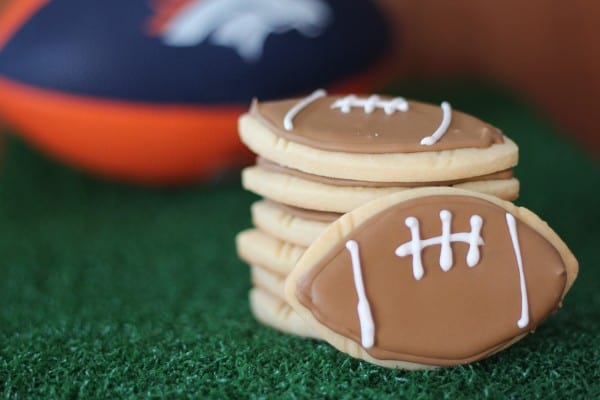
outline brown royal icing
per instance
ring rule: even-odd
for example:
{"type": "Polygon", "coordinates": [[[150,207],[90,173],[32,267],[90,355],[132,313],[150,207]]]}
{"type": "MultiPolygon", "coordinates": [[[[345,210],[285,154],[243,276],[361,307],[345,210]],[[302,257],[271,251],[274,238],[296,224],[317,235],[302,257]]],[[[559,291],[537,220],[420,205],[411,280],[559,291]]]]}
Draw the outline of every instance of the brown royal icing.
{"type": "MultiPolygon", "coordinates": [[[[344,113],[339,109],[332,109],[333,103],[342,97],[336,96],[327,96],[318,99],[307,105],[294,116],[293,129],[287,131],[283,125],[284,117],[301,99],[266,102],[253,101],[250,112],[253,116],[269,127],[274,133],[291,141],[326,150],[355,153],[396,153],[425,152],[465,148],[484,148],[503,141],[503,136],[500,130],[476,118],[461,112],[453,111],[451,122],[445,134],[433,145],[421,145],[420,141],[434,132],[439,127],[443,112],[439,106],[408,100],[408,111],[396,111],[388,115],[380,108],[376,108],[370,113],[365,112],[364,107],[352,107],[348,113],[344,113]]],[[[391,97],[381,96],[382,101],[390,101],[391,97]]]]}
{"type": "Polygon", "coordinates": [[[333,178],[306,173],[295,169],[289,168],[258,156],[255,164],[267,170],[285,174],[316,182],[337,186],[354,187],[412,187],[437,186],[452,185],[466,182],[490,180],[498,180],[509,179],[514,176],[512,169],[505,170],[480,176],[462,179],[458,179],[445,181],[429,182],[413,182],[409,183],[403,182],[374,182],[333,178]]]}
{"type": "Polygon", "coordinates": [[[430,365],[453,365],[475,361],[493,353],[513,338],[533,329],[559,307],[566,280],[565,266],[557,250],[535,230],[517,219],[516,223],[527,293],[529,322],[522,328],[516,326],[523,310],[519,270],[507,223],[506,211],[498,206],[480,199],[464,196],[431,196],[407,201],[391,207],[367,220],[333,248],[297,285],[297,298],[320,322],[340,334],[361,344],[361,331],[357,308],[358,297],[354,285],[351,257],[344,244],[351,239],[358,243],[365,291],[371,310],[375,328],[374,345],[366,350],[373,357],[383,360],[399,360],[430,365]],[[452,213],[451,232],[471,232],[470,219],[474,213],[482,217],[480,260],[475,266],[469,267],[465,262],[469,245],[461,242],[452,242],[453,267],[445,273],[440,267],[440,245],[425,247],[421,253],[425,274],[419,281],[413,274],[413,255],[399,257],[394,253],[398,246],[412,240],[411,232],[404,222],[407,217],[414,216],[419,220],[421,240],[441,235],[440,211],[445,209],[452,213]]]}

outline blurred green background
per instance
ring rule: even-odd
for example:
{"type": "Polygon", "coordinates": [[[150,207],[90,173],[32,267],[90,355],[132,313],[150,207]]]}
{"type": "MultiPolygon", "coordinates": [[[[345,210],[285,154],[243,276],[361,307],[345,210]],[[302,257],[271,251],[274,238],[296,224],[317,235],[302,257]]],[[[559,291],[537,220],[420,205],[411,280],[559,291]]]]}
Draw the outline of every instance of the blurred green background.
{"type": "Polygon", "coordinates": [[[402,89],[404,96],[431,101],[449,100],[454,107],[473,114],[500,127],[520,145],[521,161],[515,172],[522,185],[518,202],[547,220],[580,260],[580,274],[561,311],[517,345],[487,360],[463,367],[422,372],[391,371],[349,358],[324,343],[284,335],[258,324],[248,310],[249,270],[235,255],[234,234],[250,225],[249,206],[256,197],[242,190],[236,173],[208,184],[177,190],[130,187],[96,180],[47,160],[17,139],[9,139],[0,178],[0,396],[9,398],[153,398],[157,397],[272,398],[570,398],[600,398],[600,236],[600,171],[598,160],[571,144],[552,127],[512,97],[493,88],[457,85],[433,90],[423,86],[402,89]]]}

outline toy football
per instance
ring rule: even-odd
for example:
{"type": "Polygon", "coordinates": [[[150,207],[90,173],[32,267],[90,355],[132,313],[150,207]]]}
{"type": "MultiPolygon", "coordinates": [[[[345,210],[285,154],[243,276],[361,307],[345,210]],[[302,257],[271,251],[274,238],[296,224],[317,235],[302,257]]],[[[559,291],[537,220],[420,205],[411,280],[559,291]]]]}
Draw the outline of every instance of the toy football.
{"type": "Polygon", "coordinates": [[[154,0],[107,1],[77,0],[17,0],[5,6],[0,15],[0,113],[26,140],[65,162],[106,177],[145,183],[178,183],[207,178],[219,170],[244,163],[249,157],[236,136],[236,119],[253,98],[270,99],[305,93],[318,86],[343,90],[366,91],[382,83],[381,62],[388,44],[388,33],[382,16],[370,1],[314,0],[154,0]]]}

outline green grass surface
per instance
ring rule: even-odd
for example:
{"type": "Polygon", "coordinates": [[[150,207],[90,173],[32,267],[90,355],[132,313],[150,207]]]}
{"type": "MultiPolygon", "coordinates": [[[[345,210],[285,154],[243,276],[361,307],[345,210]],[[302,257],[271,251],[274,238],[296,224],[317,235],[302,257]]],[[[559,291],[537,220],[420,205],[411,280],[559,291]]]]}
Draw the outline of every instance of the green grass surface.
{"type": "Polygon", "coordinates": [[[407,372],[383,369],[349,358],[324,343],[287,336],[257,324],[248,311],[249,272],[235,255],[234,234],[250,225],[249,205],[256,197],[241,190],[237,177],[181,190],[158,190],[130,187],[95,180],[51,162],[14,139],[10,141],[0,180],[0,396],[8,398],[156,398],[160,397],[267,398],[542,398],[600,398],[600,207],[600,170],[593,160],[558,135],[549,125],[511,98],[489,91],[439,90],[435,92],[412,91],[412,96],[437,101],[448,98],[455,107],[475,114],[499,126],[521,145],[521,162],[516,172],[523,185],[519,202],[544,217],[573,249],[581,264],[580,276],[561,311],[517,345],[487,360],[463,367],[423,372],[407,372]]]}

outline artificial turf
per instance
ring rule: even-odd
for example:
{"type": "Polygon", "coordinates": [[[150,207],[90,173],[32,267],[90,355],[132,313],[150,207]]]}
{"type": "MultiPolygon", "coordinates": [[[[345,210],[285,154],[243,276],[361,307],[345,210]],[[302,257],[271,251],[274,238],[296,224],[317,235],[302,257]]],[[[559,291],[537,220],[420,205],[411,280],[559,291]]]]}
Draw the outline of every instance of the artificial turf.
{"type": "Polygon", "coordinates": [[[453,88],[430,91],[412,90],[411,96],[436,101],[447,98],[455,107],[472,113],[499,126],[520,144],[521,160],[516,172],[522,183],[520,203],[544,217],[572,249],[580,262],[580,274],[561,311],[520,343],[492,358],[466,366],[422,372],[387,370],[348,357],[325,344],[282,334],[256,323],[248,311],[249,271],[235,256],[234,234],[250,225],[249,205],[256,197],[242,190],[237,176],[177,190],[139,188],[99,181],[47,160],[16,139],[10,139],[0,178],[0,396],[8,398],[350,398],[516,398],[600,398],[600,227],[600,169],[596,159],[577,148],[543,120],[513,98],[494,91],[453,88]]]}

